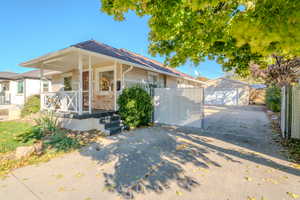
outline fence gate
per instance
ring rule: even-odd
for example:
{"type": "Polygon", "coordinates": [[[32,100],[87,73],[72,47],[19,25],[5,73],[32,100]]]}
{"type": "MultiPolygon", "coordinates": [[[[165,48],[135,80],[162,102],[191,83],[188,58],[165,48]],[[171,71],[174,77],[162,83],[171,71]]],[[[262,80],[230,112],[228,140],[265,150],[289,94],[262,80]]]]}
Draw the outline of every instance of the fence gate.
{"type": "Polygon", "coordinates": [[[202,122],[204,115],[204,107],[203,88],[154,88],[154,122],[159,123],[172,125],[202,128],[202,122]]]}

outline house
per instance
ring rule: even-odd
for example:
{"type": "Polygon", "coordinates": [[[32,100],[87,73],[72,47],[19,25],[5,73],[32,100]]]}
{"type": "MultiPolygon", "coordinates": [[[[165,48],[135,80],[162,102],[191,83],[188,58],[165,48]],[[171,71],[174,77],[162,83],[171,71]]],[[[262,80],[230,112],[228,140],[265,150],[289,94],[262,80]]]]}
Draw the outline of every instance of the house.
{"type": "Polygon", "coordinates": [[[280,120],[281,118],[280,124],[281,128],[282,136],[288,138],[295,138],[300,139],[300,74],[298,74],[298,82],[291,87],[283,87],[281,91],[281,107],[280,120]]]}
{"type": "Polygon", "coordinates": [[[192,77],[177,70],[166,66],[156,61],[124,49],[118,49],[102,43],[92,40],[88,40],[42,56],[20,64],[24,67],[33,67],[41,70],[41,76],[52,80],[52,93],[42,93],[41,103],[42,109],[56,111],[62,119],[62,124],[71,129],[79,129],[83,130],[95,128],[100,129],[98,123],[99,117],[117,111],[117,98],[123,89],[137,84],[149,89],[149,87],[167,87],[171,88],[184,87],[199,87],[205,83],[196,80],[192,77]],[[50,76],[44,75],[43,70],[52,70],[57,72],[50,76]],[[83,119],[89,119],[88,121],[83,119]]]}
{"type": "MultiPolygon", "coordinates": [[[[10,104],[15,105],[23,105],[28,97],[33,95],[40,94],[40,71],[38,70],[35,70],[23,73],[1,72],[0,73],[0,105],[6,105],[10,104]]],[[[43,81],[43,86],[44,90],[48,91],[50,87],[51,82],[49,81],[43,81]]]]}
{"type": "Polygon", "coordinates": [[[204,91],[205,97],[205,104],[212,105],[248,105],[249,103],[250,85],[247,83],[222,77],[217,79],[207,81],[207,86],[206,86],[204,91]]]}
{"type": "MultiPolygon", "coordinates": [[[[7,115],[9,119],[14,119],[19,117],[20,111],[26,100],[29,96],[40,94],[40,88],[41,84],[40,77],[40,70],[34,70],[28,72],[22,73],[4,72],[0,72],[0,107],[1,113],[7,115]]],[[[44,80],[42,83],[44,91],[48,91],[51,85],[50,81],[44,80]]]]}

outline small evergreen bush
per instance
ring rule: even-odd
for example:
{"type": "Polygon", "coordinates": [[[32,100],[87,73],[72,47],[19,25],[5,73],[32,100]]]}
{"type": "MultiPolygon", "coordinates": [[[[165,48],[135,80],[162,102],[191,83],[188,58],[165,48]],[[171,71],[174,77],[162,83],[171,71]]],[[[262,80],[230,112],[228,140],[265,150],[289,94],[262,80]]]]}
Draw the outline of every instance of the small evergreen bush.
{"type": "Polygon", "coordinates": [[[153,110],[153,105],[151,96],[142,88],[138,86],[134,86],[134,87],[124,89],[122,93],[119,97],[117,102],[119,106],[119,113],[125,125],[126,125],[130,128],[135,128],[139,126],[147,125],[151,122],[151,118],[153,110]]]}
{"type": "Polygon", "coordinates": [[[40,96],[38,95],[35,95],[28,97],[28,99],[27,99],[21,112],[21,116],[24,117],[28,115],[36,113],[40,111],[40,96]]]}
{"type": "Polygon", "coordinates": [[[281,106],[281,89],[279,87],[273,86],[271,86],[267,88],[266,93],[266,104],[267,108],[274,112],[280,112],[281,106]]]}

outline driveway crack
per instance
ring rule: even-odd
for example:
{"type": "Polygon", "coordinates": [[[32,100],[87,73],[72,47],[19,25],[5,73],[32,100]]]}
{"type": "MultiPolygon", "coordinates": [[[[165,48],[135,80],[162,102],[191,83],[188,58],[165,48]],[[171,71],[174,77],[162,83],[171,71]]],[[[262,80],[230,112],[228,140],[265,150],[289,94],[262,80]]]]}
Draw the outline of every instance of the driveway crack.
{"type": "Polygon", "coordinates": [[[33,190],[31,190],[29,186],[28,186],[22,181],[13,173],[11,172],[10,174],[21,184],[31,193],[37,198],[35,199],[42,200],[33,190]]]}

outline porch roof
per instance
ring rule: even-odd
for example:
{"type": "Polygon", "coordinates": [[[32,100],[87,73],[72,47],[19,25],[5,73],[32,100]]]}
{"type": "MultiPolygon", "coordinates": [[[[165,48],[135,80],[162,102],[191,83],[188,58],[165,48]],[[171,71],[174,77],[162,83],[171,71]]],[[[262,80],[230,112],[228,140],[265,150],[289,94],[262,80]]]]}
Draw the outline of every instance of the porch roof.
{"type": "MultiPolygon", "coordinates": [[[[47,62],[47,63],[51,61],[55,62],[59,62],[61,56],[76,52],[76,50],[82,50],[86,53],[94,53],[105,56],[104,59],[115,59],[123,62],[123,64],[130,64],[136,67],[144,68],[149,70],[177,77],[179,77],[200,83],[205,84],[204,82],[197,80],[192,77],[173,68],[166,66],[161,63],[143,56],[124,49],[118,49],[108,45],[98,42],[94,40],[90,40],[81,42],[64,49],[58,51],[53,53],[47,54],[38,58],[19,64],[25,67],[33,67],[40,68],[42,62],[47,62]]],[[[57,68],[53,69],[57,71],[57,68]]]]}

